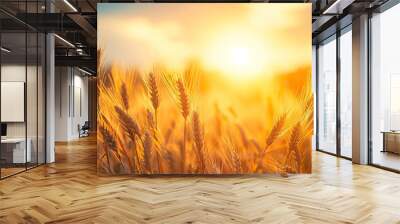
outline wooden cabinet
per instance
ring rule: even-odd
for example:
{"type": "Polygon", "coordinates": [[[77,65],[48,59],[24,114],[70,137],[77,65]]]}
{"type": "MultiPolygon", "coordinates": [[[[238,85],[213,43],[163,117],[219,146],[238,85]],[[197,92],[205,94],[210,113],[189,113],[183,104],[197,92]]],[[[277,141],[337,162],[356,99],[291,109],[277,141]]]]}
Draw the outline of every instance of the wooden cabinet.
{"type": "Polygon", "coordinates": [[[400,154],[400,132],[382,132],[383,134],[383,152],[390,152],[400,154]]]}

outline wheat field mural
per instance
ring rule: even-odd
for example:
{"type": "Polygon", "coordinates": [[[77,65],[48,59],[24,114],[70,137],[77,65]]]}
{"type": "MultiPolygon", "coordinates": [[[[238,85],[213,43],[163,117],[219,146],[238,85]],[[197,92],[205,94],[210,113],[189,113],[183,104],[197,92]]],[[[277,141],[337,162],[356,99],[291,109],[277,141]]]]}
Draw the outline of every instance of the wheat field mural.
{"type": "Polygon", "coordinates": [[[99,4],[98,37],[98,170],[99,174],[198,174],[311,173],[311,139],[313,132],[313,97],[311,85],[311,49],[310,4],[282,4],[278,7],[268,4],[99,4]],[[277,28],[268,19],[286,19],[277,28]],[[119,24],[115,29],[105,29],[111,24],[119,24]]]}

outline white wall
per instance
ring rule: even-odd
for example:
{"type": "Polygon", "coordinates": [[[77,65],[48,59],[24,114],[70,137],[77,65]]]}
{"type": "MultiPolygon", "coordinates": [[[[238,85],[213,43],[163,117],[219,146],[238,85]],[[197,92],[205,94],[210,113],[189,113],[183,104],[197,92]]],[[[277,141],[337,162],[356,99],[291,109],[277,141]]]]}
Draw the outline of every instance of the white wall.
{"type": "MultiPolygon", "coordinates": [[[[26,72],[25,68],[26,69],[25,65],[15,65],[9,64],[11,65],[2,65],[1,68],[1,81],[5,81],[6,82],[11,81],[26,82],[25,78],[26,72]]],[[[10,122],[12,123],[7,123],[7,136],[10,137],[25,137],[25,122],[10,122]]],[[[28,74],[35,73],[36,75],[36,67],[30,66],[28,66],[27,69],[28,74]]],[[[36,90],[35,88],[34,92],[29,92],[27,93],[27,97],[35,97],[36,99],[36,90]]],[[[29,117],[34,114],[32,114],[28,113],[27,115],[28,117],[28,121],[36,120],[36,115],[35,113],[34,115],[35,117],[29,117]]],[[[34,100],[27,99],[27,102],[31,102],[34,100]]],[[[7,110],[7,108],[0,108],[3,110],[7,110]]],[[[33,125],[28,125],[29,128],[33,125]]],[[[36,85],[36,82],[32,84],[36,85]]],[[[27,89],[28,91],[32,89],[27,89]]],[[[36,104],[35,107],[36,109],[36,104]]]]}
{"type": "MultiPolygon", "coordinates": [[[[40,163],[44,162],[45,133],[44,128],[45,123],[44,118],[44,86],[42,68],[34,66],[25,66],[25,64],[3,64],[1,67],[1,82],[22,82],[26,83],[26,105],[22,109],[24,114],[26,111],[26,121],[20,122],[7,122],[7,138],[25,138],[25,134],[29,140],[33,161],[36,162],[36,158],[38,158],[40,163]],[[37,152],[40,155],[37,157],[37,152]]],[[[10,108],[1,108],[1,110],[10,110],[10,108]]],[[[6,95],[1,97],[7,97],[6,95]]]]}
{"type": "Polygon", "coordinates": [[[77,69],[69,67],[56,67],[56,80],[55,87],[56,85],[55,98],[55,141],[67,141],[79,138],[78,125],[83,125],[88,119],[88,78],[77,69]]]}
{"type": "Polygon", "coordinates": [[[55,141],[64,141],[68,140],[69,125],[68,124],[69,110],[68,112],[69,105],[68,100],[69,102],[69,96],[68,96],[70,80],[69,73],[69,68],[65,67],[56,67],[55,70],[55,114],[54,112],[55,118],[55,141]]]}
{"type": "MultiPolygon", "coordinates": [[[[25,82],[25,75],[26,73],[25,68],[26,70],[25,65],[2,65],[1,68],[1,81],[16,81],[25,82]]],[[[25,123],[23,122],[19,122],[15,123],[7,123],[7,137],[25,137],[25,123]]],[[[8,108],[1,108],[2,110],[6,110],[8,108]]],[[[28,70],[32,68],[33,67],[28,67],[28,70]]]]}
{"type": "Polygon", "coordinates": [[[74,107],[72,110],[74,116],[71,122],[72,127],[71,134],[74,138],[78,137],[79,133],[77,128],[78,124],[83,125],[85,121],[88,121],[88,79],[87,77],[83,77],[80,75],[74,75],[74,93],[75,95],[73,97],[75,101],[74,103],[74,107]]]}

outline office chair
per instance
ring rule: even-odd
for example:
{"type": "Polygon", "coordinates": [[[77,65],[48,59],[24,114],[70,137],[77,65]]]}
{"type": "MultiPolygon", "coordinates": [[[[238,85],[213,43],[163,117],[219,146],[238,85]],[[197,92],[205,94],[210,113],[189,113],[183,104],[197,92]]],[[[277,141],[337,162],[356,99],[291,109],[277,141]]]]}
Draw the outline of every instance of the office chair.
{"type": "Polygon", "coordinates": [[[85,121],[85,122],[80,128],[79,126],[81,125],[78,125],[79,133],[79,138],[82,137],[87,137],[89,135],[90,125],[89,121],[85,121]]]}

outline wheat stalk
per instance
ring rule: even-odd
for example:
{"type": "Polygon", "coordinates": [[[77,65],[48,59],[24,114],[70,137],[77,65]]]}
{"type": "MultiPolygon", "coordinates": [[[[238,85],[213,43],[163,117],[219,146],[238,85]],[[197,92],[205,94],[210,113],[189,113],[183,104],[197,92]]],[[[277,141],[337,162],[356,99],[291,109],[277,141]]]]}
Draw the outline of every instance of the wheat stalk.
{"type": "Polygon", "coordinates": [[[116,144],[113,138],[106,128],[105,128],[101,125],[100,124],[98,128],[99,130],[99,131],[103,137],[102,138],[104,142],[105,147],[106,146],[104,151],[108,166],[109,172],[111,172],[111,167],[110,158],[108,152],[108,147],[110,147],[114,148],[116,144]]]}
{"type": "Polygon", "coordinates": [[[295,153],[296,160],[297,164],[297,172],[300,172],[301,166],[301,162],[300,164],[301,159],[300,157],[300,153],[298,149],[298,145],[300,141],[301,127],[300,123],[298,122],[293,128],[291,133],[290,136],[288,146],[288,151],[284,164],[285,167],[288,167],[288,163],[289,159],[291,153],[295,153]]]}
{"type": "Polygon", "coordinates": [[[175,159],[175,157],[172,152],[165,148],[166,153],[165,153],[163,157],[164,159],[164,160],[168,161],[168,163],[169,169],[171,173],[175,173],[177,170],[176,165],[179,164],[175,159]]]}
{"type": "Polygon", "coordinates": [[[235,167],[235,171],[236,173],[240,173],[242,172],[242,168],[239,154],[238,147],[237,149],[236,145],[232,144],[231,153],[231,159],[233,163],[234,169],[235,167]]]}
{"type": "Polygon", "coordinates": [[[154,129],[155,127],[155,122],[154,117],[152,113],[148,108],[146,111],[147,117],[146,115],[147,121],[147,123],[150,129],[154,129]]]}
{"type": "MultiPolygon", "coordinates": [[[[155,143],[159,143],[158,132],[157,128],[156,130],[156,126],[155,122],[154,117],[151,111],[147,109],[147,121],[149,128],[152,133],[152,135],[155,141],[155,143]]],[[[161,172],[162,168],[162,165],[160,159],[159,151],[157,149],[156,151],[156,156],[158,167],[158,172],[161,172]]],[[[158,148],[160,148],[159,147],[155,147],[158,148]]],[[[158,144],[156,145],[158,146],[158,144]]]]}
{"type": "Polygon", "coordinates": [[[175,128],[176,124],[174,121],[172,121],[170,126],[167,130],[164,137],[164,144],[166,145],[168,144],[173,132],[175,128]]]}
{"type": "Polygon", "coordinates": [[[266,154],[268,149],[276,140],[281,134],[284,127],[285,122],[286,118],[286,114],[283,114],[283,115],[279,117],[275,123],[266,139],[266,144],[264,148],[259,154],[257,160],[258,160],[257,165],[257,170],[259,170],[263,168],[263,160],[266,154]]]}
{"type": "Polygon", "coordinates": [[[158,131],[156,128],[156,126],[153,114],[152,113],[148,108],[147,110],[147,116],[146,116],[149,129],[152,133],[152,137],[154,138],[154,142],[156,145],[155,149],[156,147],[155,153],[157,161],[158,167],[158,172],[160,173],[162,169],[162,166],[160,158],[160,154],[159,150],[160,148],[158,135],[158,131]]]}
{"type": "Polygon", "coordinates": [[[126,111],[129,110],[129,99],[126,86],[124,82],[121,86],[120,93],[121,91],[121,96],[124,108],[126,111]]]}
{"type": "Polygon", "coordinates": [[[245,148],[248,148],[249,144],[249,142],[246,132],[243,127],[239,124],[236,125],[239,131],[240,136],[243,144],[245,148]]]}
{"type": "Polygon", "coordinates": [[[156,127],[156,124],[155,119],[152,112],[148,109],[147,110],[147,115],[146,113],[147,122],[148,126],[151,131],[154,138],[154,139],[158,141],[159,140],[158,137],[158,131],[156,127]]]}
{"type": "Polygon", "coordinates": [[[150,73],[149,76],[149,80],[148,82],[150,95],[150,99],[154,110],[155,123],[155,127],[157,130],[157,113],[159,106],[159,93],[157,85],[156,80],[154,73],[150,73]]]}
{"type": "Polygon", "coordinates": [[[140,129],[136,121],[131,117],[124,111],[119,107],[118,106],[114,106],[115,110],[123,127],[128,134],[133,135],[137,135],[140,139],[141,134],[140,129]]]}
{"type": "Polygon", "coordinates": [[[218,137],[219,136],[221,136],[222,132],[222,126],[221,111],[219,107],[218,103],[215,103],[214,107],[215,113],[215,124],[218,137]]]}
{"type": "Polygon", "coordinates": [[[190,108],[189,97],[188,97],[186,89],[182,80],[180,79],[178,79],[177,83],[179,98],[180,108],[181,106],[181,112],[182,116],[186,119],[188,116],[190,112],[190,108]]]}
{"type": "Polygon", "coordinates": [[[256,139],[251,139],[250,142],[255,147],[258,152],[262,150],[262,148],[259,143],[258,143],[256,139]]]}
{"type": "Polygon", "coordinates": [[[200,165],[201,171],[205,172],[204,154],[203,150],[204,144],[204,137],[202,132],[201,127],[199,116],[197,112],[193,112],[192,118],[193,120],[193,132],[194,140],[197,151],[198,157],[198,161],[200,165]]]}
{"type": "Polygon", "coordinates": [[[307,100],[306,99],[305,107],[305,111],[312,110],[313,110],[314,102],[314,98],[311,96],[313,95],[309,96],[307,100]]]}
{"type": "Polygon", "coordinates": [[[286,114],[283,114],[275,123],[268,136],[266,140],[266,145],[264,149],[264,153],[268,148],[269,146],[273,144],[275,140],[279,137],[283,129],[285,122],[286,118],[286,114]]]}
{"type": "Polygon", "coordinates": [[[184,126],[183,141],[181,151],[181,164],[182,172],[185,172],[186,156],[186,146],[187,132],[186,128],[187,118],[190,112],[190,107],[189,98],[182,80],[178,79],[177,83],[179,99],[181,109],[181,113],[184,119],[184,126]]]}
{"type": "Polygon", "coordinates": [[[150,135],[147,131],[144,136],[143,146],[144,156],[144,161],[145,169],[147,173],[152,173],[151,164],[151,159],[152,149],[153,143],[150,135]]]}
{"type": "Polygon", "coordinates": [[[117,149],[117,143],[115,139],[115,136],[106,128],[102,125],[100,125],[99,128],[99,130],[103,137],[103,141],[105,145],[105,155],[107,160],[109,171],[113,173],[113,171],[111,163],[110,154],[108,154],[112,151],[116,151],[117,149]]]}
{"type": "Polygon", "coordinates": [[[136,163],[138,167],[138,169],[140,169],[139,165],[140,165],[139,155],[138,151],[136,147],[136,135],[143,144],[143,142],[141,138],[141,132],[137,122],[118,106],[114,106],[115,110],[117,114],[121,124],[124,129],[128,134],[131,140],[134,145],[133,150],[136,156],[136,163]]]}
{"type": "Polygon", "coordinates": [[[102,73],[103,75],[100,79],[101,83],[103,83],[104,87],[107,89],[109,89],[113,87],[115,82],[114,81],[113,75],[110,68],[105,69],[102,73]]]}

